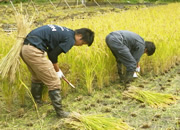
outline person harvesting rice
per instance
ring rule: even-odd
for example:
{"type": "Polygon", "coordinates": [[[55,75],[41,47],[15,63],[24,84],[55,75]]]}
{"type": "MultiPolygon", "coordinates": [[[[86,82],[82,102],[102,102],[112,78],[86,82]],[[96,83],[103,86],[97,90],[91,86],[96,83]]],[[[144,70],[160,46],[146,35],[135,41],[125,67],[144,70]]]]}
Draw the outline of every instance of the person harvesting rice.
{"type": "Polygon", "coordinates": [[[114,56],[115,56],[117,63],[118,72],[120,79],[121,82],[130,83],[133,79],[134,72],[136,71],[140,72],[140,68],[138,64],[139,61],[141,56],[145,53],[149,56],[153,55],[155,51],[156,48],[153,42],[145,41],[144,40],[142,37],[137,34],[136,33],[124,30],[120,31],[116,31],[112,32],[108,35],[107,34],[106,41],[107,45],[110,49],[114,56]],[[122,71],[122,63],[126,68],[126,73],[125,77],[123,76],[122,71]]]}
{"type": "Polygon", "coordinates": [[[35,29],[30,32],[25,39],[21,51],[21,57],[28,67],[28,68],[32,75],[31,82],[31,91],[32,95],[36,102],[37,103],[41,103],[43,84],[45,84],[48,88],[48,92],[54,108],[58,117],[62,118],[64,117],[68,117],[69,113],[62,110],[60,87],[61,83],[59,79],[60,79],[64,76],[58,65],[58,56],[62,53],[66,53],[74,46],[79,46],[86,45],[91,46],[94,40],[94,32],[88,28],[84,28],[78,29],[74,31],[65,27],[54,25],[46,25],[35,29]],[[46,53],[48,56],[48,58],[46,58],[46,53]]]}

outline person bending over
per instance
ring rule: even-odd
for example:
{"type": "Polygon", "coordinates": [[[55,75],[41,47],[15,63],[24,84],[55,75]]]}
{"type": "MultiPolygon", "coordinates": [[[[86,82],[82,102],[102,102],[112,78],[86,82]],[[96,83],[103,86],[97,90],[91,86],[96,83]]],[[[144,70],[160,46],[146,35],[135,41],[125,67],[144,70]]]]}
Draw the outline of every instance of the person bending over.
{"type": "Polygon", "coordinates": [[[149,56],[153,55],[155,51],[156,48],[153,42],[148,41],[144,41],[144,39],[140,36],[137,34],[133,32],[124,30],[119,30],[121,31],[116,31],[112,32],[106,36],[106,41],[107,45],[115,57],[116,59],[119,77],[120,77],[120,82],[129,83],[133,80],[133,75],[136,70],[140,71],[139,68],[140,70],[138,63],[140,59],[141,56],[145,53],[149,56]],[[126,68],[126,72],[125,77],[122,73],[122,63],[126,68]]]}
{"type": "Polygon", "coordinates": [[[70,114],[69,113],[63,111],[61,101],[61,93],[60,95],[61,83],[60,78],[62,78],[63,74],[58,65],[58,56],[62,53],[66,53],[74,46],[79,46],[86,45],[91,46],[94,40],[94,32],[91,30],[87,28],[83,28],[75,30],[74,31],[68,28],[56,25],[46,25],[35,29],[30,32],[25,39],[22,48],[21,52],[21,56],[23,60],[28,67],[28,68],[32,75],[31,82],[31,92],[33,97],[36,102],[37,103],[41,103],[43,84],[45,84],[48,88],[48,90],[49,96],[52,102],[52,104],[56,112],[57,116],[62,117],[60,118],[66,117],[70,114]],[[48,59],[47,57],[48,54],[48,59]]]}

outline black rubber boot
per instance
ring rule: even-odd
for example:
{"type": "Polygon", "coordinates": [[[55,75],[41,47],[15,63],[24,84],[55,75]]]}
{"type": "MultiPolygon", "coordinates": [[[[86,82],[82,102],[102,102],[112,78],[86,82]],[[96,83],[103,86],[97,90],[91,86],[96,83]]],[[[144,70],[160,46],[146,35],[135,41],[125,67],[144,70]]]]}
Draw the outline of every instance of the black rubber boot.
{"type": "Polygon", "coordinates": [[[119,80],[120,83],[124,83],[124,75],[122,73],[118,73],[120,78],[120,82],[119,80]]]}
{"type": "Polygon", "coordinates": [[[60,90],[58,88],[57,90],[53,90],[49,91],[49,95],[52,102],[52,104],[55,110],[58,117],[61,118],[67,118],[69,116],[69,112],[64,112],[62,108],[62,103],[61,102],[62,98],[61,100],[60,90]]]}
{"type": "Polygon", "coordinates": [[[126,75],[124,81],[125,79],[125,84],[127,84],[133,81],[134,78],[133,77],[134,72],[133,72],[129,71],[131,72],[126,72],[126,75]]]}
{"type": "Polygon", "coordinates": [[[42,104],[42,95],[43,87],[43,83],[31,83],[31,93],[34,99],[37,104],[42,104]]]}
{"type": "Polygon", "coordinates": [[[122,64],[117,64],[118,74],[120,79],[120,83],[123,83],[124,81],[124,77],[122,73],[122,64]]]}

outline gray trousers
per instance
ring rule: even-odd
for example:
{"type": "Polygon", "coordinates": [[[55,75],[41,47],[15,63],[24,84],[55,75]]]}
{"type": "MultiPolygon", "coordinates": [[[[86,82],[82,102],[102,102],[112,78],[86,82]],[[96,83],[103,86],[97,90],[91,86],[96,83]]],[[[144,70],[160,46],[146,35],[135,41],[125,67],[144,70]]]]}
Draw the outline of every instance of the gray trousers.
{"type": "Polygon", "coordinates": [[[126,71],[130,72],[134,72],[136,68],[137,63],[133,56],[132,55],[129,49],[126,45],[123,44],[123,36],[121,34],[114,32],[110,33],[106,38],[106,42],[111,51],[115,57],[117,62],[118,72],[119,73],[121,73],[121,64],[122,64],[126,67],[126,71]]]}

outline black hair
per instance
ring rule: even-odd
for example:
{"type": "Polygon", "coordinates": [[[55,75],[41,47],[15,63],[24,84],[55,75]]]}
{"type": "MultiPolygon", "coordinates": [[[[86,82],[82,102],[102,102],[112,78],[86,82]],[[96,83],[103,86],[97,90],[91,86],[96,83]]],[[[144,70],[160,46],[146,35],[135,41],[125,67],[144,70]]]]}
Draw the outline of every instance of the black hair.
{"type": "Polygon", "coordinates": [[[83,40],[88,43],[88,46],[91,46],[94,40],[94,32],[91,30],[87,28],[83,28],[79,29],[76,29],[75,32],[77,34],[81,34],[82,35],[82,39],[80,40],[83,40]]]}
{"type": "Polygon", "coordinates": [[[156,49],[155,44],[154,43],[149,41],[145,41],[145,43],[146,47],[145,47],[147,50],[147,55],[149,56],[153,55],[156,49]]]}

